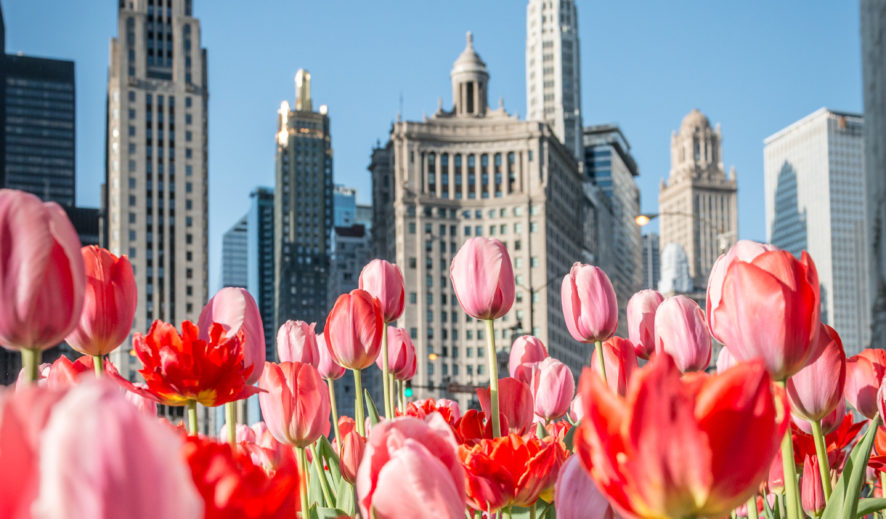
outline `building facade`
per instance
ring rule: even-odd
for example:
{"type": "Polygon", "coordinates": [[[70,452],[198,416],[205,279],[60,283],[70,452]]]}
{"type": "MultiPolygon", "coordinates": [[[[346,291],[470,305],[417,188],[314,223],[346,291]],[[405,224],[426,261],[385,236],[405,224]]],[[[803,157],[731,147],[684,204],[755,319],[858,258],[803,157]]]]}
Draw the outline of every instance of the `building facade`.
{"type": "Polygon", "coordinates": [[[866,230],[864,154],[863,128],[866,123],[860,115],[834,111],[822,108],[767,138],[764,147],[764,162],[767,241],[798,256],[806,249],[815,262],[821,287],[822,321],[832,326],[840,335],[847,355],[854,355],[870,344],[870,300],[866,230]]]}
{"type": "Polygon", "coordinates": [[[276,160],[276,184],[274,192],[275,269],[275,327],[290,319],[317,323],[317,331],[322,330],[328,310],[326,296],[329,271],[330,239],[333,219],[332,153],[329,118],[325,104],[314,112],[311,99],[310,74],[301,68],[296,75],[296,103],[293,111],[285,100],[279,109],[276,160]]]}
{"type": "Polygon", "coordinates": [[[270,361],[277,361],[275,342],[276,332],[274,313],[274,196],[272,188],[258,187],[250,193],[250,208],[247,214],[247,288],[258,305],[263,324],[266,346],[266,358],[270,361]]]}
{"type": "Polygon", "coordinates": [[[713,129],[707,117],[695,108],[683,120],[679,131],[671,135],[671,168],[667,181],[662,180],[659,195],[660,225],[660,243],[662,250],[670,243],[679,243],[687,255],[689,270],[695,289],[704,291],[710,270],[717,258],[737,240],[738,221],[737,204],[737,184],[733,167],[727,176],[723,166],[722,155],[722,137],[719,124],[713,129]]]}
{"type": "Polygon", "coordinates": [[[356,223],[357,203],[357,192],[356,188],[336,184],[333,193],[333,200],[334,212],[333,227],[350,227],[356,223]]]}
{"type": "Polygon", "coordinates": [[[248,284],[248,212],[222,235],[222,268],[221,287],[237,287],[246,288],[248,284]]]}
{"type": "Polygon", "coordinates": [[[659,234],[655,233],[648,233],[643,235],[642,239],[643,247],[642,257],[643,267],[643,281],[642,288],[647,289],[656,289],[661,278],[659,234]]]}
{"type": "Polygon", "coordinates": [[[526,55],[527,119],[548,122],[555,134],[577,159],[582,154],[582,128],[580,74],[580,48],[577,11],[574,0],[529,0],[527,7],[526,55]]]}
{"type": "Polygon", "coordinates": [[[457,399],[464,407],[473,397],[473,391],[452,392],[448,389],[488,384],[484,323],[468,317],[460,308],[450,282],[448,267],[462,243],[473,236],[489,236],[501,240],[507,247],[514,266],[517,296],[512,310],[496,323],[496,347],[504,354],[516,336],[531,333],[545,342],[551,354],[569,365],[576,373],[588,360],[588,347],[573,340],[565,329],[561,310],[559,282],[583,252],[583,224],[575,217],[583,208],[583,181],[573,156],[544,122],[520,120],[501,109],[491,110],[487,104],[488,70],[474,49],[470,32],[466,48],[457,59],[450,74],[454,103],[452,110],[438,109],[434,115],[421,122],[399,121],[393,125],[388,143],[373,150],[370,168],[373,190],[373,254],[398,264],[403,271],[407,293],[401,325],[407,327],[415,344],[419,361],[414,382],[417,397],[444,396],[457,399]]]}

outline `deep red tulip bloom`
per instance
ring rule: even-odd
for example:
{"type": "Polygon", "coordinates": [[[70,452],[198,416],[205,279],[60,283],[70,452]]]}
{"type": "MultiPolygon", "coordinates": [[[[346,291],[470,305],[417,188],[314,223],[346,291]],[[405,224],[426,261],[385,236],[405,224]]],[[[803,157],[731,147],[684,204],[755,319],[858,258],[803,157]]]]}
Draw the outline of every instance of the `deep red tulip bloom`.
{"type": "Polygon", "coordinates": [[[526,439],[512,433],[506,436],[480,442],[472,447],[460,446],[459,454],[466,473],[468,503],[471,508],[483,511],[490,510],[494,512],[511,505],[528,506],[535,502],[543,492],[551,490],[561,467],[568,457],[568,453],[562,443],[550,437],[543,440],[531,435],[526,439]]]}
{"type": "Polygon", "coordinates": [[[748,499],[764,479],[787,426],[788,405],[786,397],[774,398],[771,379],[763,365],[758,362],[740,364],[720,375],[695,374],[683,380],[671,357],[657,354],[649,363],[634,374],[625,398],[618,396],[589,368],[583,373],[580,386],[585,415],[575,435],[576,450],[599,489],[623,515],[634,517],[722,517],[748,499]]]}
{"type": "Polygon", "coordinates": [[[424,420],[433,413],[439,413],[448,424],[454,427],[462,416],[460,408],[457,402],[446,399],[433,399],[429,398],[422,401],[414,402],[409,402],[406,407],[405,416],[412,416],[424,420]]]}
{"type": "Polygon", "coordinates": [[[346,368],[360,370],[373,365],[380,351],[383,326],[383,317],[377,299],[365,291],[356,289],[347,294],[343,294],[339,296],[328,317],[324,334],[325,340],[334,360],[340,365],[346,368]]]}
{"type": "Polygon", "coordinates": [[[875,348],[862,350],[859,354],[847,359],[844,392],[845,398],[856,410],[867,418],[871,419],[877,414],[877,395],[886,372],[886,350],[875,348]]]}
{"type": "Polygon", "coordinates": [[[260,391],[247,383],[253,369],[244,365],[243,331],[234,336],[226,335],[222,325],[214,323],[210,329],[208,340],[199,339],[199,330],[191,321],[183,321],[180,335],[172,324],[155,320],[146,336],[136,332],[133,338],[133,348],[144,367],[139,372],[145,379],[148,389],[166,405],[175,406],[185,405],[190,400],[194,400],[206,406],[215,406],[245,398],[260,391]]]}
{"type": "Polygon", "coordinates": [[[834,410],[843,398],[843,391],[846,374],[846,358],[840,338],[834,329],[822,323],[817,339],[825,343],[818,358],[791,377],[788,381],[786,387],[792,406],[793,412],[808,420],[821,420],[834,410]]]}
{"type": "Polygon", "coordinates": [[[131,330],[137,304],[137,294],[135,278],[131,264],[125,256],[118,257],[105,249],[94,246],[86,246],[81,249],[86,271],[86,288],[82,311],[77,326],[64,340],[76,350],[87,355],[102,356],[111,352],[126,340],[131,330]]]}
{"type": "Polygon", "coordinates": [[[512,268],[512,262],[504,244],[495,238],[475,237],[466,241],[453,259],[450,268],[450,276],[454,291],[464,311],[473,318],[483,320],[496,319],[505,315],[512,307],[515,297],[515,280],[512,268]]]}
{"type": "Polygon", "coordinates": [[[517,338],[513,343],[511,347],[508,366],[510,376],[525,383],[530,384],[532,376],[532,367],[534,364],[542,361],[548,357],[548,353],[547,349],[541,340],[531,335],[524,335],[517,338]]]}
{"type": "Polygon", "coordinates": [[[666,352],[673,358],[677,366],[682,372],[693,371],[705,371],[709,365],[712,352],[711,337],[708,331],[704,313],[695,301],[683,295],[678,295],[664,300],[657,310],[655,316],[655,340],[657,353],[666,352]]]}
{"type": "Polygon", "coordinates": [[[550,357],[538,363],[533,370],[530,388],[532,393],[535,415],[547,420],[558,419],[567,413],[575,393],[575,383],[571,370],[563,363],[550,357]]]}
{"type": "Polygon", "coordinates": [[[825,500],[820,473],[818,458],[815,456],[808,456],[804,459],[802,476],[800,481],[801,485],[801,501],[803,510],[810,515],[816,517],[822,512],[825,507],[825,500]]]}
{"type": "MultiPolygon", "coordinates": [[[[388,344],[389,373],[393,375],[395,379],[401,381],[410,380],[414,377],[417,366],[417,361],[415,351],[415,347],[406,329],[388,326],[387,340],[388,344]]],[[[382,370],[382,357],[380,354],[374,363],[382,370]]]]}
{"type": "MultiPolygon", "coordinates": [[[[469,409],[457,422],[454,427],[457,441],[461,444],[470,445],[474,445],[485,439],[493,439],[492,422],[486,413],[473,409],[469,409]]],[[[507,419],[504,415],[500,413],[500,425],[502,431],[509,429],[507,419]]]]}
{"type": "MultiPolygon", "coordinates": [[[[614,336],[602,343],[602,348],[607,382],[610,388],[620,395],[625,396],[631,377],[638,367],[638,361],[634,346],[629,341],[619,337],[614,336]]],[[[591,367],[598,370],[598,364],[597,355],[591,357],[591,367]]]]}
{"type": "Polygon", "coordinates": [[[402,273],[398,266],[382,259],[374,259],[364,267],[359,276],[359,288],[367,292],[378,300],[381,307],[384,322],[389,323],[398,320],[403,312],[405,300],[404,281],[402,273]]]}
{"type": "Polygon", "coordinates": [[[254,384],[260,377],[266,358],[266,348],[263,325],[260,312],[255,301],[248,291],[239,287],[225,287],[220,290],[202,309],[198,322],[200,333],[199,338],[204,341],[209,341],[213,323],[221,324],[225,332],[229,336],[238,335],[241,331],[245,334],[241,339],[244,356],[244,366],[252,369],[246,381],[250,384],[254,384]]]}
{"type": "MultiPolygon", "coordinates": [[[[531,424],[533,415],[533,397],[529,385],[512,378],[506,377],[499,380],[499,412],[506,418],[510,431],[520,435],[525,434],[531,424]]],[[[490,392],[488,388],[477,388],[478,398],[482,409],[486,416],[490,416],[490,392]]]]}
{"type": "Polygon", "coordinates": [[[615,291],[608,277],[602,269],[590,265],[575,263],[568,274],[564,277],[561,288],[562,309],[568,330],[575,340],[587,343],[606,340],[615,333],[618,322],[618,311],[615,291]]]}
{"type": "Polygon", "coordinates": [[[747,240],[739,240],[724,254],[717,259],[712,267],[708,280],[708,285],[706,295],[706,312],[709,328],[713,336],[721,342],[725,342],[717,333],[716,317],[714,311],[721,302],[723,282],[729,267],[736,261],[750,262],[762,253],[779,249],[769,244],[765,244],[747,240]]]}
{"type": "Polygon", "coordinates": [[[345,373],[346,369],[338,364],[333,357],[328,346],[323,333],[315,335],[318,349],[318,357],[319,359],[317,367],[318,371],[324,379],[331,380],[336,380],[342,377],[345,373]]]}
{"type": "Polygon", "coordinates": [[[628,337],[635,350],[637,357],[647,360],[655,350],[655,314],[658,306],[665,300],[661,293],[647,288],[636,293],[629,299],[626,309],[628,332],[628,337]]]}
{"type": "Polygon", "coordinates": [[[320,375],[310,364],[284,362],[279,364],[267,363],[258,384],[265,392],[259,394],[259,401],[263,417],[272,435],[280,442],[303,448],[308,446],[320,437],[328,435],[330,427],[330,417],[331,405],[327,388],[320,375]]]}
{"type": "Polygon", "coordinates": [[[571,456],[561,468],[555,487],[555,495],[554,499],[558,519],[614,519],[614,512],[608,501],[599,491],[596,485],[582,466],[577,456],[571,456]]]}
{"type": "Polygon", "coordinates": [[[763,252],[748,262],[736,260],[731,263],[724,278],[720,302],[713,310],[712,322],[715,336],[721,339],[737,361],[762,359],[774,380],[784,380],[800,370],[820,353],[816,336],[820,322],[820,291],[818,278],[814,263],[805,251],[799,261],[787,251],[763,252]]]}
{"type": "Polygon", "coordinates": [[[0,188],[0,283],[0,345],[11,350],[44,350],[57,345],[76,327],[82,310],[86,281],[85,268],[78,235],[63,209],[53,201],[45,203],[30,193],[0,188]]]}
{"type": "Polygon", "coordinates": [[[366,445],[366,438],[358,434],[356,430],[351,430],[348,434],[343,435],[341,451],[339,457],[339,463],[340,471],[345,480],[352,484],[356,482],[357,471],[362,460],[366,445]]]}
{"type": "Polygon", "coordinates": [[[288,320],[279,328],[276,338],[276,345],[279,362],[299,362],[309,364],[316,368],[319,366],[320,358],[315,329],[316,323],[307,323],[303,321],[296,321],[288,320]]]}

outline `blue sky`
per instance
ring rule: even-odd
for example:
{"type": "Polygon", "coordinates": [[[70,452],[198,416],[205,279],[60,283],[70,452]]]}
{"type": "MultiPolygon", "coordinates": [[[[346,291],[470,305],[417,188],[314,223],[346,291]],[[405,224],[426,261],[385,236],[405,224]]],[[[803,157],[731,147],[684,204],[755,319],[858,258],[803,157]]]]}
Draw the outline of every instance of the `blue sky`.
{"type": "MultiPolygon", "coordinates": [[[[275,114],[282,99],[294,100],[294,71],[304,67],[312,73],[314,103],[328,104],[332,123],[335,182],[356,186],[363,202],[369,202],[368,154],[377,141],[384,142],[402,101],[404,119],[417,119],[436,110],[438,96],[451,105],[449,69],[464,46],[464,32],[473,30],[476,48],[490,69],[490,104],[496,107],[500,96],[509,112],[525,115],[525,0],[368,1],[194,0],[209,58],[210,289],[216,289],[220,265],[220,235],[248,210],[248,193],[255,185],[273,185],[275,114]]],[[[659,181],[669,173],[669,137],[689,110],[697,107],[722,126],[724,165],[736,167],[739,185],[739,230],[741,238],[764,239],[762,139],[820,107],[861,112],[862,104],[858,6],[855,0],[711,2],[707,0],[668,2],[625,0],[614,2],[578,0],[581,52],[583,117],[586,125],[613,121],[621,125],[639,165],[643,211],[656,212],[659,181]]],[[[75,60],[77,80],[77,150],[78,202],[97,207],[104,166],[105,102],[109,41],[116,33],[116,1],[2,0],[7,33],[7,51],[75,60]]]]}

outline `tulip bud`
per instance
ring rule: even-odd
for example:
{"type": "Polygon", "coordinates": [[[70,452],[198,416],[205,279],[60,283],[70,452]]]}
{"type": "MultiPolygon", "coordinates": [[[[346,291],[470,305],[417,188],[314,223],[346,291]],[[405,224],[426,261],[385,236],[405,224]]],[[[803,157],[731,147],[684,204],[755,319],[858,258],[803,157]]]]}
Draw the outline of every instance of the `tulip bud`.
{"type": "Polygon", "coordinates": [[[563,416],[568,410],[575,393],[575,383],[571,372],[565,364],[550,357],[540,362],[532,371],[531,387],[534,403],[534,411],[536,415],[547,420],[557,419],[563,416]]]}
{"type": "Polygon", "coordinates": [[[660,293],[654,290],[648,289],[637,292],[629,299],[626,310],[629,340],[635,349],[637,357],[647,360],[655,350],[654,318],[658,306],[663,302],[664,298],[660,293]]]}
{"type": "Polygon", "coordinates": [[[356,476],[366,445],[366,438],[358,434],[356,430],[352,430],[343,436],[339,462],[340,471],[345,480],[352,484],[356,483],[356,476]]]}
{"type": "Polygon", "coordinates": [[[366,291],[371,295],[379,300],[384,322],[389,323],[397,320],[403,313],[405,298],[403,275],[398,266],[381,259],[374,259],[364,267],[359,276],[359,288],[366,291]]]}
{"type": "Polygon", "coordinates": [[[515,294],[515,283],[511,260],[504,244],[495,238],[474,237],[464,243],[452,261],[450,269],[450,275],[454,291],[463,310],[473,318],[483,320],[496,319],[505,315],[513,305],[515,294]]]}
{"type": "Polygon", "coordinates": [[[609,279],[603,270],[595,266],[575,263],[568,274],[564,277],[561,288],[561,299],[563,312],[568,330],[575,340],[587,343],[605,340],[612,336],[617,328],[618,314],[616,295],[609,279]]]}
{"type": "Polygon", "coordinates": [[[543,360],[548,357],[547,349],[540,339],[530,335],[523,335],[515,340],[512,345],[510,353],[508,366],[511,377],[518,379],[527,384],[531,383],[532,371],[532,365],[543,360]]]}
{"type": "Polygon", "coordinates": [[[840,338],[834,329],[822,323],[818,336],[818,340],[823,343],[822,352],[817,359],[788,379],[786,387],[790,399],[793,412],[808,420],[815,421],[823,418],[834,410],[843,397],[843,392],[846,375],[846,358],[840,338]]]}
{"type": "MultiPolygon", "coordinates": [[[[846,406],[845,401],[841,398],[835,408],[822,418],[820,423],[823,434],[828,434],[835,430],[841,423],[846,415],[846,406]]],[[[805,433],[811,435],[813,434],[812,427],[809,421],[797,412],[792,412],[792,423],[805,433]]]]}
{"type": "Polygon", "coordinates": [[[365,291],[356,289],[347,294],[343,294],[339,296],[328,317],[326,325],[325,338],[330,351],[338,364],[346,368],[360,370],[370,366],[374,363],[380,351],[383,326],[383,318],[378,300],[365,291]]]}
{"type": "MultiPolygon", "coordinates": [[[[533,398],[529,385],[510,377],[499,379],[499,412],[505,419],[511,432],[521,435],[527,432],[533,416],[533,398]]],[[[491,416],[490,408],[490,392],[488,388],[482,387],[476,390],[481,407],[486,416],[491,416]]]]}
{"type": "Polygon", "coordinates": [[[309,324],[303,321],[296,321],[288,320],[279,328],[276,338],[276,344],[279,362],[302,362],[317,368],[319,364],[319,354],[315,329],[316,323],[309,324]]]}
{"type": "Polygon", "coordinates": [[[782,493],[785,487],[784,480],[783,459],[779,450],[773,458],[769,467],[766,485],[770,493],[782,493]]]}
{"type": "Polygon", "coordinates": [[[804,462],[803,473],[801,479],[801,500],[803,510],[808,514],[814,516],[818,516],[823,510],[825,506],[825,500],[820,473],[819,465],[817,457],[806,455],[804,462]]]}
{"type": "Polygon", "coordinates": [[[657,352],[665,352],[672,356],[677,366],[682,372],[693,371],[703,371],[709,366],[712,349],[710,335],[707,329],[703,312],[695,301],[682,295],[667,298],[659,307],[655,316],[655,338],[657,352]]]}
{"type": "Polygon", "coordinates": [[[238,287],[225,287],[215,294],[203,308],[198,320],[199,338],[204,341],[209,339],[212,323],[218,323],[222,325],[228,337],[233,337],[241,331],[245,333],[244,342],[241,346],[244,350],[244,367],[253,369],[247,380],[247,384],[253,384],[259,379],[266,360],[266,348],[262,318],[256,302],[246,289],[238,287]]]}
{"type": "Polygon", "coordinates": [[[886,374],[886,350],[876,349],[865,349],[860,353],[848,359],[846,363],[846,372],[844,388],[844,394],[847,401],[860,413],[869,419],[873,419],[877,412],[877,394],[881,386],[881,382],[886,374]]]}
{"type": "MultiPolygon", "coordinates": [[[[407,330],[390,326],[388,326],[388,332],[387,336],[388,346],[389,370],[395,379],[402,381],[409,380],[414,377],[417,366],[417,361],[415,353],[415,348],[407,330]]],[[[382,370],[382,357],[380,354],[376,360],[376,365],[382,370]]]]}
{"type": "Polygon", "coordinates": [[[319,360],[317,370],[324,379],[331,380],[336,380],[340,378],[345,374],[346,370],[335,361],[331,353],[327,344],[323,333],[315,335],[318,348],[318,354],[319,360]]]}
{"type": "Polygon", "coordinates": [[[271,433],[279,442],[299,447],[306,447],[322,436],[328,435],[330,427],[330,416],[331,406],[326,386],[317,371],[309,364],[284,362],[280,364],[267,363],[258,386],[266,391],[259,394],[259,402],[262,414],[271,433]]]}
{"type": "MultiPolygon", "coordinates": [[[[607,385],[621,396],[625,396],[632,373],[638,368],[638,362],[634,347],[630,342],[617,336],[613,336],[602,344],[603,355],[607,385]]],[[[591,357],[591,368],[598,370],[597,355],[591,357]]]]}

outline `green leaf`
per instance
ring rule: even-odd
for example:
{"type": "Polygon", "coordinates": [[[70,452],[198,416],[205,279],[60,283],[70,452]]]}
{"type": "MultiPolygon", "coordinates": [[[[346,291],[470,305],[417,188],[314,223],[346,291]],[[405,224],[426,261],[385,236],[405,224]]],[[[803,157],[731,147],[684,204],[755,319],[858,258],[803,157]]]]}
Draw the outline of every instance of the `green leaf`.
{"type": "Polygon", "coordinates": [[[327,503],[325,503],[321,485],[316,473],[310,465],[309,466],[308,500],[312,507],[314,506],[321,507],[327,503]]]}
{"type": "Polygon", "coordinates": [[[339,458],[331,444],[326,437],[321,436],[317,443],[318,450],[320,454],[324,459],[329,469],[332,481],[331,487],[334,489],[338,484],[341,479],[339,458]]]}
{"type": "Polygon", "coordinates": [[[852,450],[845,463],[842,473],[835,486],[829,501],[822,514],[821,519],[840,519],[856,517],[861,489],[877,429],[880,422],[879,417],[875,417],[870,423],[865,434],[852,450]]]}
{"type": "Polygon", "coordinates": [[[859,500],[858,508],[855,516],[860,518],[866,515],[882,510],[886,509],[886,498],[868,498],[859,500]]]}
{"type": "Polygon", "coordinates": [[[341,478],[337,486],[336,491],[338,498],[336,505],[338,509],[344,511],[349,516],[354,516],[356,513],[356,506],[353,486],[343,478],[341,478]]]}
{"type": "Polygon", "coordinates": [[[345,514],[345,512],[341,510],[333,508],[321,508],[312,508],[309,515],[311,519],[330,519],[338,517],[345,514]]]}
{"type": "Polygon", "coordinates": [[[564,441],[569,452],[574,452],[574,437],[578,427],[578,423],[576,425],[570,428],[565,436],[564,441]]]}
{"type": "Polygon", "coordinates": [[[364,389],[364,397],[368,414],[370,420],[370,424],[373,426],[379,423],[380,419],[378,410],[368,390],[364,389]]]}

